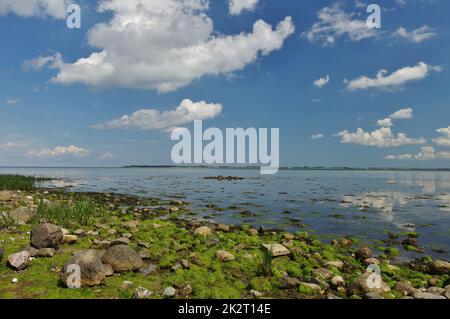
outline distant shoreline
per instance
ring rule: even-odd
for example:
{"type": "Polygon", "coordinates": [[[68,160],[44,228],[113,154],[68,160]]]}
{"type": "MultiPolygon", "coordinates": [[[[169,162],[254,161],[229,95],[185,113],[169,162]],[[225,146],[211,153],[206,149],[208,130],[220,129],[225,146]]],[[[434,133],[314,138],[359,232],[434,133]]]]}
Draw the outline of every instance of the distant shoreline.
{"type": "MultiPolygon", "coordinates": [[[[180,168],[203,169],[229,169],[240,170],[238,169],[247,170],[256,170],[261,168],[258,166],[247,166],[243,167],[229,166],[187,166],[165,165],[125,165],[127,166],[107,167],[97,167],[91,166],[81,167],[47,166],[0,166],[0,169],[123,169],[146,168],[152,169],[163,168],[180,168]]],[[[351,167],[281,167],[280,170],[285,171],[362,171],[407,171],[440,172],[450,172],[450,168],[409,168],[369,167],[365,168],[351,167]]]]}

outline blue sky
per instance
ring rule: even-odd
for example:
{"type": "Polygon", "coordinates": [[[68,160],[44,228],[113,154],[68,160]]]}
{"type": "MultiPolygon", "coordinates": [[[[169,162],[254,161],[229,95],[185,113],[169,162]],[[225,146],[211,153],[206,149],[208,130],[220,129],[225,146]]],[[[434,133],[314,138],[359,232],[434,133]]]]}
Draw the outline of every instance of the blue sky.
{"type": "Polygon", "coordinates": [[[448,18],[450,2],[442,0],[418,0],[376,1],[382,7],[382,28],[370,31],[365,25],[367,4],[362,1],[236,0],[185,0],[73,1],[81,6],[82,29],[68,29],[65,20],[65,0],[34,0],[18,1],[0,0],[0,35],[3,44],[0,53],[0,166],[110,166],[134,164],[170,164],[171,139],[168,131],[175,126],[191,126],[193,119],[205,119],[204,126],[224,128],[231,127],[280,128],[280,160],[282,165],[341,166],[450,167],[450,29],[448,18]]]}

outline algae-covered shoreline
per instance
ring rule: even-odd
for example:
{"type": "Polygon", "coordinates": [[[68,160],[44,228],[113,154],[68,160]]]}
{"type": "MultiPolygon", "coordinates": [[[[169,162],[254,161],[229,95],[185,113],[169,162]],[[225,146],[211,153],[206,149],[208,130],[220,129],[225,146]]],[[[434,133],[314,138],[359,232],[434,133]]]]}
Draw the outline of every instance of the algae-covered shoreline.
{"type": "MultiPolygon", "coordinates": [[[[167,200],[106,193],[76,193],[65,190],[32,188],[21,190],[9,185],[0,191],[0,256],[0,298],[43,298],[58,299],[65,298],[88,299],[108,298],[139,299],[179,298],[183,299],[214,298],[234,299],[238,298],[329,299],[389,298],[450,299],[450,264],[442,260],[434,260],[425,256],[420,259],[400,264],[395,263],[395,248],[387,247],[384,254],[375,256],[367,244],[352,238],[336,238],[327,243],[306,232],[287,233],[279,230],[256,229],[243,225],[234,226],[179,218],[182,214],[190,209],[189,202],[177,199],[167,200]],[[71,264],[78,264],[81,269],[81,289],[67,289],[67,266],[71,264]],[[375,276],[379,268],[382,278],[375,276]]],[[[414,245],[414,233],[408,238],[414,245]]]]}

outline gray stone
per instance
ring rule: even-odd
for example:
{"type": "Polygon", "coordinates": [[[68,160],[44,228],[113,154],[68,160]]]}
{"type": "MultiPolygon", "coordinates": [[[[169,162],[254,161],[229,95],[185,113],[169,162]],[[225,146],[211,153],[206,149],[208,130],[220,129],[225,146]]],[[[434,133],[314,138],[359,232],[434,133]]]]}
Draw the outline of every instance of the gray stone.
{"type": "Polygon", "coordinates": [[[175,296],[176,294],[176,289],[172,287],[169,287],[165,288],[163,292],[163,296],[166,298],[171,298],[175,296]]]}
{"type": "Polygon", "coordinates": [[[153,294],[152,292],[143,287],[140,287],[136,288],[133,295],[133,299],[149,299],[153,294]]]}
{"type": "Polygon", "coordinates": [[[113,246],[108,249],[105,254],[102,258],[102,263],[111,265],[115,273],[120,273],[139,270],[143,264],[142,259],[133,249],[128,246],[122,245],[116,245],[118,246],[113,246]]]}
{"type": "Polygon", "coordinates": [[[44,248],[53,248],[58,249],[60,243],[62,239],[63,235],[61,228],[59,226],[48,223],[38,224],[32,231],[31,234],[31,245],[37,249],[44,248]]]}
{"type": "Polygon", "coordinates": [[[39,249],[36,256],[38,257],[49,258],[50,258],[54,256],[56,252],[55,249],[51,248],[43,248],[39,249]]]}
{"type": "Polygon", "coordinates": [[[147,276],[158,271],[158,266],[153,264],[150,264],[146,267],[144,267],[140,269],[140,273],[145,276],[147,276]]]}
{"type": "Polygon", "coordinates": [[[296,288],[300,285],[301,281],[296,278],[286,276],[281,278],[280,279],[280,284],[283,289],[291,289],[296,288]]]}
{"type": "Polygon", "coordinates": [[[427,289],[427,292],[430,293],[437,295],[443,295],[445,293],[446,289],[437,287],[431,287],[427,289]]]}
{"type": "Polygon", "coordinates": [[[235,260],[235,256],[230,253],[224,250],[220,250],[216,252],[216,256],[219,260],[223,262],[227,262],[235,260]]]}
{"type": "Polygon", "coordinates": [[[206,226],[202,226],[196,229],[195,228],[194,235],[197,236],[206,237],[211,235],[212,233],[212,229],[206,226]]]}
{"type": "Polygon", "coordinates": [[[432,267],[431,267],[434,273],[441,275],[450,274],[450,263],[446,261],[440,260],[436,260],[432,263],[432,267]]]}
{"type": "Polygon", "coordinates": [[[443,293],[443,297],[444,296],[448,299],[450,299],[450,287],[447,286],[445,292],[443,293]]]}
{"type": "Polygon", "coordinates": [[[365,261],[365,260],[373,257],[373,254],[371,250],[368,246],[363,246],[359,248],[355,253],[356,258],[360,260],[361,261],[365,261]]]}
{"type": "Polygon", "coordinates": [[[263,244],[262,247],[272,255],[272,257],[276,257],[289,255],[291,253],[289,249],[284,246],[280,244],[263,244]]]}
{"type": "Polygon", "coordinates": [[[320,268],[320,269],[313,270],[313,272],[316,278],[322,280],[327,280],[333,277],[333,272],[329,270],[324,268],[320,268]]]}
{"type": "Polygon", "coordinates": [[[17,253],[9,255],[8,258],[8,264],[12,269],[17,270],[22,270],[28,267],[28,262],[30,257],[29,253],[25,251],[22,251],[17,253]]]}
{"type": "Polygon", "coordinates": [[[414,298],[417,299],[447,299],[446,297],[426,292],[417,292],[414,294],[414,298]]]}
{"type": "Polygon", "coordinates": [[[114,275],[114,271],[111,265],[103,265],[104,267],[104,272],[106,277],[110,277],[114,275]]]}
{"type": "Polygon", "coordinates": [[[400,292],[405,296],[412,296],[416,293],[416,289],[412,286],[410,282],[397,282],[394,288],[395,290],[400,292]]]}
{"type": "Polygon", "coordinates": [[[112,241],[110,245],[112,246],[123,245],[128,245],[130,244],[130,240],[128,238],[124,237],[121,237],[117,239],[113,241],[112,241]]]}
{"type": "Polygon", "coordinates": [[[81,278],[80,282],[82,287],[90,287],[99,285],[106,278],[105,268],[101,261],[99,254],[96,250],[88,250],[79,253],[71,257],[65,264],[62,271],[61,276],[62,281],[64,285],[67,285],[67,281],[71,274],[68,270],[69,265],[79,265],[81,273],[81,278]]]}
{"type": "Polygon", "coordinates": [[[374,273],[371,273],[367,272],[360,276],[357,280],[355,284],[357,289],[361,292],[365,294],[372,293],[376,293],[382,295],[390,291],[390,287],[382,280],[381,275],[374,283],[372,279],[373,277],[371,276],[378,276],[374,273]],[[379,279],[379,285],[376,284],[379,279]]]}
{"type": "Polygon", "coordinates": [[[257,299],[262,297],[263,295],[262,293],[256,290],[250,290],[250,293],[252,297],[257,299]]]}

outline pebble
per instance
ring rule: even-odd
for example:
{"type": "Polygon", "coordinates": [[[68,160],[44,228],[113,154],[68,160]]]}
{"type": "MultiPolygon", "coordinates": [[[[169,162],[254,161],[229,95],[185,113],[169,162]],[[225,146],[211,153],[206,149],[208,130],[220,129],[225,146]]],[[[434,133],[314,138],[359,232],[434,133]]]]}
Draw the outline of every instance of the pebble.
{"type": "Polygon", "coordinates": [[[223,262],[227,262],[235,260],[235,256],[230,253],[224,250],[220,250],[216,252],[216,256],[219,260],[223,262]]]}
{"type": "Polygon", "coordinates": [[[166,298],[171,298],[175,296],[176,294],[176,289],[172,287],[169,287],[165,288],[163,292],[163,296],[166,298]]]}
{"type": "Polygon", "coordinates": [[[202,226],[194,230],[194,235],[199,236],[206,237],[211,235],[212,233],[212,229],[207,226],[202,226]]]}

